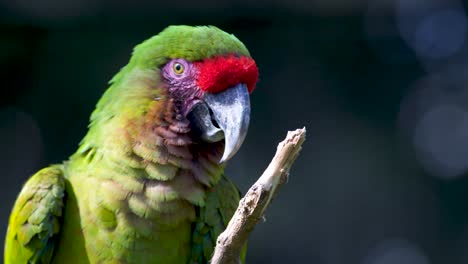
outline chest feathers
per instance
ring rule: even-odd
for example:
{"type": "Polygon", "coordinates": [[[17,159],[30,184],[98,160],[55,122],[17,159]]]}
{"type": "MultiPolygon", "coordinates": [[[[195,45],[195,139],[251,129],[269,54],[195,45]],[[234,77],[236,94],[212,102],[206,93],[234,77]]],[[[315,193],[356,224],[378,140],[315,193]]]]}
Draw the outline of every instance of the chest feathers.
{"type": "MultiPolygon", "coordinates": [[[[134,250],[139,245],[145,248],[154,248],[155,241],[164,238],[169,239],[179,233],[184,239],[178,238],[178,244],[168,249],[174,251],[174,257],[181,254],[176,248],[185,248],[190,242],[190,224],[196,220],[196,206],[204,206],[206,193],[219,181],[224,169],[218,162],[222,155],[223,143],[206,143],[197,141],[191,134],[190,123],[179,111],[176,100],[165,95],[160,89],[155,92],[142,107],[126,116],[96,117],[100,123],[99,134],[94,135],[91,128],[77,153],[71,158],[69,166],[69,180],[73,186],[76,201],[81,215],[85,215],[82,227],[86,232],[102,235],[102,243],[121,243],[121,247],[134,250]],[[87,189],[90,194],[88,198],[80,195],[80,189],[87,189]],[[99,139],[101,146],[95,146],[89,136],[99,139]]],[[[101,239],[87,242],[88,251],[92,249],[101,239]]],[[[169,256],[171,251],[165,251],[163,255],[169,256]]]]}

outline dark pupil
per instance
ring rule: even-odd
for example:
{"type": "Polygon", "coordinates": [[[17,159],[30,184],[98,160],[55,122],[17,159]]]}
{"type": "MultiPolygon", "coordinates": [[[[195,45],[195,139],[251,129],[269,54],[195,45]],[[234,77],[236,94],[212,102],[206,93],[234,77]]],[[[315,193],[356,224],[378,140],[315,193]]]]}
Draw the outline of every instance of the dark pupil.
{"type": "Polygon", "coordinates": [[[179,64],[178,63],[175,67],[176,71],[180,71],[181,69],[181,65],[179,64]]]}

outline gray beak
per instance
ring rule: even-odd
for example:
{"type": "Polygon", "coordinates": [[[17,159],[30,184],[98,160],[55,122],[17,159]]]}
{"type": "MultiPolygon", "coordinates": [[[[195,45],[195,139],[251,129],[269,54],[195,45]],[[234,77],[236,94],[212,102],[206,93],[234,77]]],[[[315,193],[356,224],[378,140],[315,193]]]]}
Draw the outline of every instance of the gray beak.
{"type": "Polygon", "coordinates": [[[250,119],[250,98],[246,84],[239,84],[222,92],[214,94],[206,93],[203,99],[205,103],[199,103],[193,108],[188,117],[192,120],[194,132],[198,134],[204,141],[211,142],[216,142],[221,141],[224,137],[225,143],[224,153],[219,163],[227,161],[234,156],[239,149],[243,142],[247,133],[250,119]]]}

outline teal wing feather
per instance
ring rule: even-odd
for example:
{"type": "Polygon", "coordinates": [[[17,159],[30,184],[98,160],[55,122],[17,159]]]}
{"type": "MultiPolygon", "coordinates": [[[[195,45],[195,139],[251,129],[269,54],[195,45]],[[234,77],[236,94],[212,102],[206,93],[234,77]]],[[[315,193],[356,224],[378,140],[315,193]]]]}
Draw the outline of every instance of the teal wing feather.
{"type": "Polygon", "coordinates": [[[64,205],[65,183],[62,166],[54,165],[41,170],[32,176],[26,183],[20,193],[16,201],[11,214],[5,244],[5,264],[36,263],[50,263],[53,254],[54,248],[60,229],[61,218],[64,205]]]}
{"type": "MultiPolygon", "coordinates": [[[[238,206],[240,198],[240,194],[237,188],[227,177],[223,176],[215,187],[207,193],[205,207],[201,207],[198,212],[197,219],[198,219],[193,228],[192,253],[191,263],[203,264],[208,263],[212,256],[217,237],[224,231],[238,206]]],[[[241,263],[245,262],[246,245],[245,244],[241,257],[241,263]]]]}

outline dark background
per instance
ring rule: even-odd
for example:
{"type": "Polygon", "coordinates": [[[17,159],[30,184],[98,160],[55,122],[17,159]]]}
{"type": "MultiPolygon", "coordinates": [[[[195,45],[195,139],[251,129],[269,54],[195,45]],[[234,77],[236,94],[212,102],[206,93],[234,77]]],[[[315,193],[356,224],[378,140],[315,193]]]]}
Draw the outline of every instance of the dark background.
{"type": "Polygon", "coordinates": [[[468,263],[468,43],[467,4],[454,0],[388,0],[384,1],[322,0],[231,1],[227,0],[121,1],[97,0],[12,0],[0,2],[0,169],[0,236],[4,238],[9,211],[24,181],[39,168],[68,159],[87,130],[88,117],[111,77],[128,61],[132,47],[171,24],[213,24],[239,37],[250,50],[260,69],[261,79],[252,97],[252,113],[250,131],[242,149],[229,165],[228,172],[244,192],[262,172],[288,130],[306,126],[308,134],[302,153],[292,170],[290,179],[266,215],[266,222],[259,225],[251,236],[248,263],[389,264],[468,263]]]}

